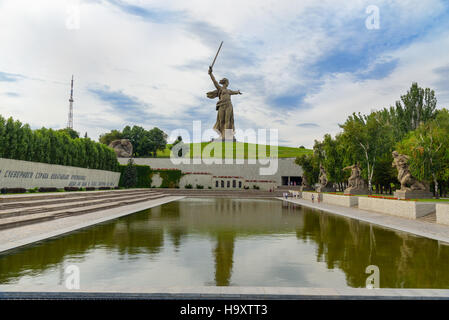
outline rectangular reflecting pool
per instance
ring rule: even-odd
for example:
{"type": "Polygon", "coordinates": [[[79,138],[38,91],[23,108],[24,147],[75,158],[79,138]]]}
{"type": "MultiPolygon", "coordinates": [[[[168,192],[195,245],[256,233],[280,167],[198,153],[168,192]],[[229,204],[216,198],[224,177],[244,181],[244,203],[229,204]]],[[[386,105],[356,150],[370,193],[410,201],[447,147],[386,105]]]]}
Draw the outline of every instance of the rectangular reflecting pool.
{"type": "Polygon", "coordinates": [[[153,287],[186,286],[274,286],[342,288],[347,287],[365,287],[368,275],[365,271],[368,265],[378,266],[380,273],[380,288],[449,288],[449,247],[436,241],[386,229],[350,219],[276,200],[205,198],[186,198],[87,228],[58,238],[44,241],[0,256],[0,290],[56,290],[65,288],[65,268],[74,264],[80,269],[80,290],[107,289],[114,290],[153,287]]]}

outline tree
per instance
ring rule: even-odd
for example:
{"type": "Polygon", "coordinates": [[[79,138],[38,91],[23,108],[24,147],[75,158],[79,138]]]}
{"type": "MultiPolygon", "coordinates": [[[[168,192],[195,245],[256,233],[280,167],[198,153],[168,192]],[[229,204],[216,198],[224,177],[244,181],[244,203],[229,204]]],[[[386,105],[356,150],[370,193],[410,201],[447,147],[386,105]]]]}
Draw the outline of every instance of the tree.
{"type": "Polygon", "coordinates": [[[169,147],[170,150],[177,144],[181,142],[182,142],[182,136],[178,136],[177,138],[169,147]]]}
{"type": "Polygon", "coordinates": [[[66,133],[69,137],[73,139],[78,138],[79,138],[79,132],[78,132],[71,128],[68,127],[63,129],[57,130],[62,133],[66,133]]]}
{"type": "Polygon", "coordinates": [[[441,109],[434,120],[422,124],[414,131],[410,132],[408,136],[404,140],[399,143],[398,148],[400,151],[410,156],[409,163],[410,169],[413,175],[420,180],[429,181],[433,181],[435,196],[438,197],[438,179],[447,178],[448,169],[449,135],[449,113],[447,109],[441,109]]]}
{"type": "Polygon", "coordinates": [[[135,166],[134,165],[132,158],[131,157],[128,161],[128,163],[124,171],[124,186],[127,188],[131,188],[136,186],[137,182],[137,171],[135,166]]]}
{"type": "Polygon", "coordinates": [[[305,177],[308,183],[312,186],[318,182],[319,170],[319,160],[316,155],[312,154],[304,154],[300,156],[299,156],[295,159],[295,163],[300,166],[301,166],[303,170],[303,174],[305,177]]]}
{"type": "Polygon", "coordinates": [[[343,137],[347,146],[347,151],[353,154],[353,160],[361,162],[364,173],[368,181],[368,187],[371,192],[372,188],[372,181],[377,162],[380,157],[387,152],[391,152],[392,146],[391,132],[389,124],[382,122],[379,113],[373,112],[367,116],[353,113],[353,115],[348,117],[348,118],[344,124],[339,126],[343,129],[343,137]]]}
{"type": "Polygon", "coordinates": [[[163,131],[156,127],[155,127],[148,132],[149,146],[149,153],[156,157],[158,149],[159,150],[163,150],[166,148],[167,142],[167,134],[163,132],[163,131]]]}
{"type": "MultiPolygon", "coordinates": [[[[112,130],[108,133],[106,133],[102,135],[100,135],[99,140],[99,142],[105,144],[105,145],[109,145],[112,141],[116,140],[121,139],[123,138],[123,134],[118,130],[112,130]]],[[[87,138],[87,133],[86,131],[85,138],[87,138]]]]}

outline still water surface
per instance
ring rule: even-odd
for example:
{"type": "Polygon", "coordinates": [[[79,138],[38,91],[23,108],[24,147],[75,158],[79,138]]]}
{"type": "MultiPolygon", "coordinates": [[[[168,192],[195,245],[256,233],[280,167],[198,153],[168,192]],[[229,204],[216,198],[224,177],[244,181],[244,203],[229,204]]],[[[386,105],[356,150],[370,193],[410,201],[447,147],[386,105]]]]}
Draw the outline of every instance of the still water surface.
{"type": "Polygon", "coordinates": [[[432,288],[449,288],[449,247],[436,241],[390,230],[353,220],[275,200],[205,198],[201,199],[183,199],[81,230],[59,238],[45,241],[0,257],[0,290],[23,289],[53,290],[65,287],[65,268],[71,264],[80,268],[81,289],[132,289],[150,287],[183,286],[291,286],[314,287],[364,287],[368,276],[365,272],[367,265],[377,265],[380,270],[380,287],[432,288]]]}

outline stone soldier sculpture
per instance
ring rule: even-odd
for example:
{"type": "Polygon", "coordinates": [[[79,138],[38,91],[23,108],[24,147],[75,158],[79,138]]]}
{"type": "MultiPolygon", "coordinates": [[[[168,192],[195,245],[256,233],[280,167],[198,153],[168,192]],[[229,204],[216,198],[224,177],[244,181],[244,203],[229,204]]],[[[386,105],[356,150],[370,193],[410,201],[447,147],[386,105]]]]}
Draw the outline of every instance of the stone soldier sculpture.
{"type": "Polygon", "coordinates": [[[323,165],[320,162],[320,170],[319,181],[319,185],[316,189],[317,192],[333,192],[336,190],[328,180],[327,178],[327,174],[323,165]]]}
{"type": "Polygon", "coordinates": [[[351,169],[351,175],[348,180],[348,187],[344,190],[344,194],[368,194],[369,192],[365,182],[361,176],[361,171],[362,171],[357,162],[354,165],[345,167],[341,170],[346,170],[351,169]]]}
{"type": "Polygon", "coordinates": [[[216,89],[207,93],[207,97],[211,99],[218,98],[219,99],[216,105],[217,115],[217,119],[213,129],[220,135],[220,139],[225,140],[234,140],[234,130],[235,132],[234,121],[233,106],[231,102],[231,95],[243,94],[238,90],[236,91],[228,89],[229,81],[227,78],[223,78],[218,83],[213,74],[213,66],[221,48],[222,42],[218,50],[214,60],[211,66],[209,66],[209,70],[208,72],[214,85],[216,89]]]}
{"type": "Polygon", "coordinates": [[[300,187],[300,191],[309,191],[313,190],[309,184],[307,180],[305,175],[303,175],[302,178],[301,186],[300,187]]]}

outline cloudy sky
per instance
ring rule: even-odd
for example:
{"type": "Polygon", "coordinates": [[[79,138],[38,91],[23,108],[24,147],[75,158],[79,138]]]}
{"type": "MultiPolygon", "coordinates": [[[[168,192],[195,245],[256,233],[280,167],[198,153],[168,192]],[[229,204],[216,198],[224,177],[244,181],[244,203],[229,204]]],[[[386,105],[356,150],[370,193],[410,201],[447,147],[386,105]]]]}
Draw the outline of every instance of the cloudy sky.
{"type": "Polygon", "coordinates": [[[207,71],[221,40],[224,44],[213,70],[217,78],[227,77],[230,81],[230,89],[243,91],[243,96],[233,96],[236,129],[278,128],[280,145],[310,147],[326,133],[335,134],[348,115],[355,111],[364,113],[392,105],[416,81],[420,86],[434,88],[440,107],[449,107],[449,3],[444,0],[361,1],[251,0],[242,1],[180,0],[123,1],[119,0],[76,1],[46,0],[0,0],[0,114],[5,117],[11,116],[36,128],[44,126],[57,129],[66,127],[71,74],[75,76],[74,129],[95,139],[102,133],[129,125],[139,125],[149,129],[156,126],[167,132],[180,128],[192,131],[192,120],[201,120],[203,129],[210,129],[216,120],[215,101],[208,99],[205,93],[214,89],[207,71]],[[379,7],[379,28],[366,28],[366,21],[373,13],[365,11],[370,4],[379,7]]]}

